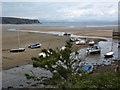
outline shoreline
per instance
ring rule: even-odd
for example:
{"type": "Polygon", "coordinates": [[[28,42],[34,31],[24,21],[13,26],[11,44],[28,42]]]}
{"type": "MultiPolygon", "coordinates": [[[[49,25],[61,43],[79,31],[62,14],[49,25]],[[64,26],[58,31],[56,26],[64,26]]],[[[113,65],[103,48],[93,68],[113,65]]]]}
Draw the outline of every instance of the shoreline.
{"type": "Polygon", "coordinates": [[[27,26],[11,25],[13,26],[7,25],[3,25],[3,29],[2,34],[3,32],[2,41],[3,41],[2,44],[3,48],[2,46],[3,53],[2,51],[3,56],[2,57],[3,65],[3,69],[6,69],[10,67],[13,67],[25,64],[31,63],[31,57],[33,56],[37,56],[41,49],[46,48],[48,48],[48,45],[50,45],[49,48],[56,49],[57,47],[60,48],[65,45],[66,40],[70,39],[66,37],[57,36],[53,35],[44,34],[29,32],[20,32],[20,39],[21,43],[20,46],[26,48],[26,51],[22,53],[16,54],[12,54],[5,50],[7,50],[13,48],[17,48],[17,33],[15,32],[11,32],[7,30],[13,28],[22,30],[32,30],[37,31],[35,30],[41,31],[48,32],[46,31],[53,32],[53,31],[60,32],[70,32],[76,35],[81,36],[87,35],[94,36],[98,36],[98,34],[102,37],[107,36],[105,37],[110,36],[110,38],[112,34],[111,29],[115,29],[117,27],[110,28],[112,27],[96,28],[97,27],[91,28],[81,28],[83,27],[77,28],[71,28],[73,27],[68,28],[64,28],[48,27],[33,26],[25,25],[27,26]],[[35,42],[39,42],[42,43],[42,48],[37,49],[33,49],[33,50],[27,48],[28,45],[35,42]],[[109,31],[104,31],[104,30],[108,30],[109,31]]]}

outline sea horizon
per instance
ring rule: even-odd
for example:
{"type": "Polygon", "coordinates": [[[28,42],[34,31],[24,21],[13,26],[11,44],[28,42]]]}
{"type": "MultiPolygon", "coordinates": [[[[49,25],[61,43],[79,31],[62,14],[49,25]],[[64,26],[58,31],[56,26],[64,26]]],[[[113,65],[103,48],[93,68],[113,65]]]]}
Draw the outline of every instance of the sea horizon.
{"type": "MultiPolygon", "coordinates": [[[[30,26],[28,25],[32,26],[30,25],[35,26],[40,26],[45,27],[49,26],[60,27],[58,26],[63,27],[72,27],[70,28],[75,27],[100,27],[113,26],[118,26],[118,24],[114,23],[89,23],[75,22],[40,22],[43,24],[11,24],[14,25],[20,25],[18,26],[22,25],[26,25],[30,26]]],[[[12,25],[10,24],[1,24],[4,25],[12,25]]]]}

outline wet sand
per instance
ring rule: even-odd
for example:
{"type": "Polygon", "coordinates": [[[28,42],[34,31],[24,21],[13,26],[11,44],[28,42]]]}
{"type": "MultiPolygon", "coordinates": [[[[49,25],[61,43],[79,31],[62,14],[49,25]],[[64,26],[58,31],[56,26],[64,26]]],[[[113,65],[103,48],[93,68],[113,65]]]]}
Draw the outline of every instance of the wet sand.
{"type": "Polygon", "coordinates": [[[86,27],[88,28],[78,27],[46,27],[32,26],[12,25],[3,25],[2,31],[3,29],[2,36],[2,61],[3,69],[9,69],[14,67],[19,66],[26,64],[32,63],[31,58],[31,57],[36,56],[38,56],[38,53],[40,53],[41,49],[46,48],[50,48],[54,49],[62,47],[64,45],[65,45],[66,40],[68,40],[68,37],[55,36],[51,35],[44,34],[30,33],[20,32],[20,42],[21,40],[20,46],[26,48],[26,51],[21,53],[11,53],[10,54],[9,49],[13,48],[17,48],[18,46],[17,36],[17,32],[12,32],[7,30],[13,28],[24,30],[32,30],[49,31],[57,31],[66,32],[70,32],[77,35],[81,35],[86,36],[84,35],[95,36],[100,36],[111,37],[112,35],[112,31],[110,30],[117,29],[116,27],[101,27],[103,28],[97,27],[86,27]],[[27,46],[32,43],[34,43],[35,42],[40,42],[42,45],[42,47],[38,49],[28,49],[27,46]]]}

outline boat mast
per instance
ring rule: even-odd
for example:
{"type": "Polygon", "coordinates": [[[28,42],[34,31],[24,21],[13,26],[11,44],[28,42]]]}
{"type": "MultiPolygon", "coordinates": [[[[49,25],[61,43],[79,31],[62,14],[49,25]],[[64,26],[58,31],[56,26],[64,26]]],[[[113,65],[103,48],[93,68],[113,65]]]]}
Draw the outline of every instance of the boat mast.
{"type": "Polygon", "coordinates": [[[111,40],[111,51],[113,51],[113,37],[111,40]]]}
{"type": "Polygon", "coordinates": [[[17,34],[18,34],[18,48],[20,48],[20,37],[19,30],[17,34]]]}

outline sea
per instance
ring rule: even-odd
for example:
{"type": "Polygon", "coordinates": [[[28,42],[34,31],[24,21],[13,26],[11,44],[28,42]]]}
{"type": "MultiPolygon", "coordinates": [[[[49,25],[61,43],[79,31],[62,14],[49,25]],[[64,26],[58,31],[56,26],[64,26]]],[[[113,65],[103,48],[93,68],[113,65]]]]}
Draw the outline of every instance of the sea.
{"type": "MultiPolygon", "coordinates": [[[[113,26],[118,26],[117,23],[90,23],[76,22],[42,22],[42,24],[17,24],[15,25],[22,26],[20,25],[25,26],[30,26],[28,25],[33,26],[39,26],[48,27],[46,26],[51,27],[49,26],[53,27],[51,26],[56,27],[100,27],[113,26]]],[[[11,25],[11,24],[10,23],[10,25],[11,25]]]]}

